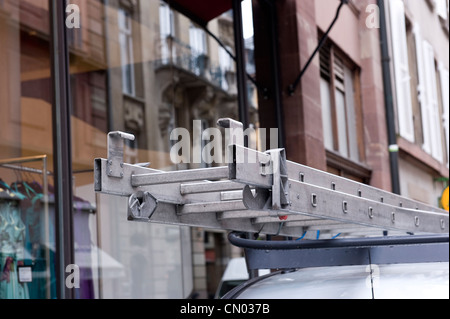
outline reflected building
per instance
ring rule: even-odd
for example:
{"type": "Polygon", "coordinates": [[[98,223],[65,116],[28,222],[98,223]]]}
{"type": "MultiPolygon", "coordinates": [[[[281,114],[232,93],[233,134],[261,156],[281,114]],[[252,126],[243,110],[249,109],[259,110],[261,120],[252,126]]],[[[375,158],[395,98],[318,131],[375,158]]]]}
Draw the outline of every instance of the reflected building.
{"type": "MultiPolygon", "coordinates": [[[[53,145],[58,137],[54,133],[59,123],[53,121],[59,102],[53,89],[58,80],[51,74],[54,61],[51,23],[55,18],[48,4],[61,3],[54,0],[0,0],[0,298],[57,298],[58,294],[57,264],[59,251],[57,216],[67,213],[73,225],[73,241],[67,244],[80,270],[81,287],[74,292],[74,298],[206,298],[213,295],[229,258],[241,257],[242,251],[229,245],[225,232],[194,228],[127,222],[127,199],[94,192],[93,158],[107,158],[107,132],[125,130],[137,138],[125,145],[125,163],[149,163],[151,168],[167,171],[222,165],[208,162],[173,164],[169,153],[177,140],[169,138],[174,127],[186,128],[192,135],[196,119],[203,129],[216,127],[218,118],[239,119],[237,69],[233,57],[235,49],[233,14],[226,12],[208,22],[207,29],[220,40],[221,46],[206,30],[170,6],[176,0],[70,0],[79,10],[80,28],[68,27],[65,31],[68,50],[71,136],[62,141],[71,147],[72,180],[64,181],[54,172],[59,160],[53,145]],[[73,212],[62,212],[55,205],[54,185],[58,182],[73,185],[73,212]],[[23,266],[21,278],[15,269],[23,266]]],[[[277,128],[289,160],[389,191],[393,190],[390,157],[395,152],[398,156],[401,195],[434,205],[448,179],[448,68],[448,1],[367,0],[349,1],[325,43],[294,90],[288,90],[307,62],[336,13],[339,1],[253,1],[254,38],[245,39],[246,71],[253,79],[247,86],[250,126],[256,128],[277,128]],[[367,8],[383,1],[386,7],[380,13],[385,16],[389,59],[383,57],[380,47],[380,30],[366,26],[367,8]],[[383,62],[388,64],[393,94],[388,96],[383,81],[383,62]],[[395,117],[393,125],[386,122],[386,105],[390,100],[395,117]],[[389,142],[389,132],[394,134],[394,140],[389,142]]],[[[192,140],[191,151],[202,148],[206,140],[192,140]]],[[[250,142],[261,150],[266,141],[258,138],[250,142]]],[[[305,238],[316,239],[316,233],[309,232],[305,238]]]]}
{"type": "MultiPolygon", "coordinates": [[[[194,22],[172,9],[164,1],[108,0],[78,0],[70,2],[79,8],[80,28],[67,28],[70,68],[73,180],[75,203],[73,215],[75,263],[80,264],[83,287],[74,296],[78,298],[184,298],[193,294],[204,298],[215,293],[211,281],[218,282],[232,250],[225,243],[225,233],[209,233],[204,230],[157,225],[142,225],[126,222],[127,201],[112,196],[96,195],[93,190],[93,158],[106,156],[106,134],[114,129],[135,134],[136,140],[126,145],[125,161],[129,163],[149,163],[152,168],[167,170],[205,166],[207,163],[174,165],[168,153],[175,142],[170,140],[170,132],[178,126],[192,131],[193,120],[200,120],[204,128],[215,127],[218,119],[224,117],[238,118],[237,105],[237,93],[234,61],[226,51],[234,52],[232,16],[227,12],[210,22],[208,28],[226,45],[226,50],[194,22]]],[[[6,163],[10,159],[46,154],[49,174],[47,182],[52,186],[53,154],[52,106],[49,15],[48,0],[5,1],[0,1],[0,52],[1,158],[6,163]]],[[[24,173],[19,169],[8,169],[3,167],[0,176],[9,186],[19,180],[43,182],[43,175],[38,173],[24,173]]],[[[46,217],[39,221],[45,229],[54,229],[54,207],[49,202],[46,217]]],[[[55,246],[54,239],[43,237],[37,241],[44,246],[55,246]]],[[[40,169],[40,162],[27,165],[20,163],[20,167],[40,169]]],[[[26,247],[30,245],[26,238],[16,245],[26,247]]],[[[38,297],[55,297],[53,290],[38,297]]],[[[45,267],[53,269],[47,253],[45,267]]],[[[49,282],[54,280],[50,271],[46,275],[49,282]]],[[[35,262],[32,256],[30,264],[35,262]]]]}

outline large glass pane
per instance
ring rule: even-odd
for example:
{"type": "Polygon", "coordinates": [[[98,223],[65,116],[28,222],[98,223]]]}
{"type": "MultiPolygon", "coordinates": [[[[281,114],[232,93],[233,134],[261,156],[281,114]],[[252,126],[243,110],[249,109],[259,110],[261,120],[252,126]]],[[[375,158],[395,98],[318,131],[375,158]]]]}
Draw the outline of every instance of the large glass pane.
{"type": "Polygon", "coordinates": [[[56,298],[55,263],[55,239],[54,222],[55,210],[53,193],[52,120],[52,108],[49,19],[48,0],[21,0],[19,1],[0,1],[0,299],[33,299],[56,298]]]}
{"type": "MultiPolygon", "coordinates": [[[[114,1],[85,0],[72,2],[79,5],[83,27],[69,30],[72,107],[72,134],[75,203],[79,208],[74,215],[75,239],[75,262],[80,266],[82,281],[77,297],[82,298],[185,298],[189,296],[205,298],[214,294],[225,265],[232,256],[225,240],[225,234],[209,232],[203,229],[132,222],[127,221],[128,198],[94,193],[93,158],[107,158],[107,132],[118,130],[130,133],[136,137],[135,141],[126,143],[124,161],[128,163],[150,163],[151,168],[167,171],[211,166],[224,165],[220,160],[212,163],[207,159],[216,158],[211,153],[196,162],[192,161],[208,142],[207,137],[191,140],[190,151],[184,162],[174,163],[169,154],[177,140],[169,139],[174,128],[185,128],[192,137],[196,129],[215,128],[218,118],[229,117],[238,119],[237,95],[234,63],[226,51],[234,53],[233,21],[228,11],[208,23],[208,29],[225,44],[226,50],[193,21],[170,8],[167,3],[158,0],[114,1]]],[[[255,89],[251,86],[247,95],[251,97],[252,125],[257,126],[255,89]]],[[[253,48],[250,38],[247,48],[248,59],[251,63],[253,48]]]]}

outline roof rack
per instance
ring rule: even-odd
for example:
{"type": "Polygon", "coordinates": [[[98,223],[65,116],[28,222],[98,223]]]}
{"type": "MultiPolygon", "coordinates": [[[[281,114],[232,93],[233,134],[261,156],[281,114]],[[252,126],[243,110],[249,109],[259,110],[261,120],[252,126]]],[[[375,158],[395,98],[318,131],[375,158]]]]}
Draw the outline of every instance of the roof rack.
{"type": "Polygon", "coordinates": [[[268,241],[248,239],[245,233],[231,232],[228,237],[231,244],[244,249],[248,270],[265,269],[293,269],[315,267],[346,266],[355,265],[424,263],[449,262],[449,236],[444,234],[391,236],[362,238],[349,238],[336,240],[268,241]]]}
{"type": "MultiPolygon", "coordinates": [[[[449,234],[449,215],[447,211],[418,202],[372,187],[286,160],[285,149],[277,149],[261,152],[243,146],[243,138],[234,138],[226,150],[229,154],[227,166],[165,172],[138,165],[123,163],[124,139],[134,139],[133,135],[116,131],[108,134],[108,159],[95,158],[95,191],[100,193],[128,197],[128,209],[127,216],[130,221],[183,225],[253,233],[299,237],[307,231],[314,230],[320,231],[322,238],[330,237],[338,233],[356,236],[371,236],[388,230],[392,234],[449,234]]],[[[229,119],[220,119],[218,125],[225,128],[230,137],[243,135],[242,123],[229,119]]]]}

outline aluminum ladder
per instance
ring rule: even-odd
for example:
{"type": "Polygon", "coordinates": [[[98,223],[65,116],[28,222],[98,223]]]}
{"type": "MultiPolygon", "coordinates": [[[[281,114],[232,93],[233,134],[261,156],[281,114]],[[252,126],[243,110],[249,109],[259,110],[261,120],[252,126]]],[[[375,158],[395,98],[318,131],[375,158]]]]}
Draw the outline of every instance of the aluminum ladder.
{"type": "MultiPolygon", "coordinates": [[[[108,159],[99,158],[94,160],[95,192],[128,198],[127,218],[131,221],[182,225],[251,233],[297,237],[311,231],[320,231],[322,238],[330,238],[338,234],[356,237],[375,236],[387,231],[391,234],[449,234],[449,215],[447,211],[427,205],[366,185],[286,160],[285,149],[277,149],[261,152],[243,146],[243,140],[235,139],[228,147],[228,166],[166,172],[138,165],[124,163],[124,139],[135,139],[132,135],[116,131],[108,134],[108,159]]],[[[229,119],[221,119],[217,124],[222,127],[243,132],[242,123],[229,119]]]]}

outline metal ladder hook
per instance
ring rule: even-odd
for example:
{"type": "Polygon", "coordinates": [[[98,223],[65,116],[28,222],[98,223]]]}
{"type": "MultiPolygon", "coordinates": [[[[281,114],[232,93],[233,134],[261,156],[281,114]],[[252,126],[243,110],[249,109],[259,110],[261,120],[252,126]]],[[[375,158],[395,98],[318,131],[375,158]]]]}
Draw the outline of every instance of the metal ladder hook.
{"type": "Polygon", "coordinates": [[[139,191],[135,194],[131,195],[128,202],[128,220],[132,221],[136,221],[149,222],[158,205],[158,200],[152,195],[148,192],[139,191]]]}

